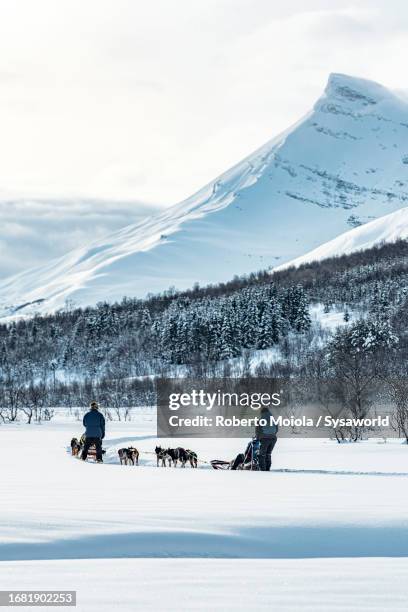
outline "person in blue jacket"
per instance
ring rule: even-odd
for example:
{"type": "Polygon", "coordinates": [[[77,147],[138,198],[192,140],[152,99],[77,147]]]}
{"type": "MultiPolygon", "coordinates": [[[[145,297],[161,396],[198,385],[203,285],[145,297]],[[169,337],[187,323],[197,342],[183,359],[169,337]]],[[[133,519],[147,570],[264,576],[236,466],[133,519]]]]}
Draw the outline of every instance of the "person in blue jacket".
{"type": "Polygon", "coordinates": [[[259,451],[258,455],[259,467],[260,471],[270,471],[272,462],[271,455],[277,441],[278,425],[271,423],[272,414],[267,407],[263,407],[261,411],[260,418],[267,423],[266,424],[257,426],[255,432],[255,437],[258,442],[259,440],[259,451]]]}
{"type": "Polygon", "coordinates": [[[86,461],[89,448],[93,445],[95,445],[96,451],[96,458],[97,462],[103,462],[102,453],[102,441],[105,436],[105,417],[99,412],[99,408],[97,402],[92,402],[89,411],[84,415],[83,422],[85,429],[85,442],[82,454],[82,460],[86,461]]]}

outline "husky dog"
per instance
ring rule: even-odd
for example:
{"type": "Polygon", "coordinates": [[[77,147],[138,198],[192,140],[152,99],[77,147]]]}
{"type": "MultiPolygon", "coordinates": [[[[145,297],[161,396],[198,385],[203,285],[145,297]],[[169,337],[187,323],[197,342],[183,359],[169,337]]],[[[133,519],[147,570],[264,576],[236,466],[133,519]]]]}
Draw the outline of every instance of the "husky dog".
{"type": "Polygon", "coordinates": [[[122,448],[118,450],[118,454],[120,461],[120,465],[127,465],[129,464],[134,465],[138,465],[139,456],[139,452],[136,448],[132,447],[122,448]]]}
{"type": "Polygon", "coordinates": [[[197,454],[190,450],[179,447],[174,449],[168,448],[166,452],[170,467],[173,463],[173,467],[177,467],[178,462],[180,461],[181,467],[185,467],[187,462],[189,462],[192,468],[197,468],[198,459],[197,458],[197,454]]]}
{"type": "Polygon", "coordinates": [[[128,447],[127,450],[128,458],[128,462],[133,465],[138,465],[139,457],[139,452],[136,448],[132,447],[128,447]]]}
{"type": "Polygon", "coordinates": [[[169,447],[166,451],[167,458],[169,463],[169,468],[173,464],[174,467],[177,467],[177,463],[180,458],[180,449],[178,448],[173,449],[169,447]]]}
{"type": "Polygon", "coordinates": [[[167,450],[162,448],[161,446],[157,446],[155,447],[155,451],[157,462],[157,466],[158,468],[161,461],[161,467],[166,467],[166,459],[167,459],[171,460],[167,457],[167,450]]]}
{"type": "Polygon", "coordinates": [[[189,449],[186,449],[186,452],[188,456],[188,459],[192,468],[197,468],[198,466],[198,460],[197,453],[194,452],[189,449]]]}
{"type": "Polygon", "coordinates": [[[79,456],[81,450],[81,446],[77,438],[72,438],[70,446],[71,446],[71,450],[72,456],[79,456]]]}

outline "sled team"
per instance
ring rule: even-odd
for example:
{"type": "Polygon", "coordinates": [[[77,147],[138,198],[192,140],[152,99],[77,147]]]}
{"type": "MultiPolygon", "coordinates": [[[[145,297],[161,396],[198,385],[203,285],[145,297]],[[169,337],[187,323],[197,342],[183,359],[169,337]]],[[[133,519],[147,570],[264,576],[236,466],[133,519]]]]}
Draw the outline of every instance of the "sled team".
{"type": "MultiPolygon", "coordinates": [[[[263,408],[260,415],[268,424],[263,426],[257,425],[254,439],[248,444],[244,453],[239,453],[231,462],[216,460],[210,462],[214,469],[228,469],[235,470],[244,469],[264,471],[271,471],[271,455],[276,443],[278,427],[274,425],[269,425],[271,414],[267,408],[263,408]]],[[[100,413],[97,402],[92,402],[89,411],[84,415],[83,422],[85,432],[78,441],[77,437],[71,440],[71,447],[72,455],[80,457],[84,462],[90,454],[99,463],[103,463],[103,455],[106,451],[102,450],[102,441],[105,436],[105,417],[100,413]]],[[[188,462],[193,469],[198,467],[198,457],[194,451],[180,447],[167,449],[157,445],[155,449],[157,466],[166,467],[166,465],[176,467],[180,461],[181,467],[185,467],[188,462]]],[[[118,449],[118,454],[121,465],[139,465],[139,451],[133,447],[118,449]]]]}
{"type": "Polygon", "coordinates": [[[174,449],[170,448],[165,449],[160,446],[156,446],[155,451],[157,462],[157,467],[161,466],[166,468],[166,460],[169,467],[173,466],[176,467],[179,460],[182,468],[186,467],[187,461],[193,469],[198,467],[198,459],[197,454],[189,449],[185,449],[180,447],[174,449]]]}

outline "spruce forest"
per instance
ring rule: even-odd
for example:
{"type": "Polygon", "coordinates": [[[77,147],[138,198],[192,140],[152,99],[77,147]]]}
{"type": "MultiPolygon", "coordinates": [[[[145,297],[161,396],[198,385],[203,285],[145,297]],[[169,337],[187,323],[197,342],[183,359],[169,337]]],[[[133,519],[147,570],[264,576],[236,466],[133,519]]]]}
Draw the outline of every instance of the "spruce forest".
{"type": "Polygon", "coordinates": [[[27,420],[51,418],[54,406],[84,407],[95,396],[119,416],[131,406],[155,404],[154,379],[163,376],[194,376],[198,377],[241,376],[343,376],[346,360],[352,356],[355,375],[356,359],[361,361],[360,367],[390,378],[406,374],[408,347],[407,326],[408,272],[408,242],[400,241],[368,250],[274,273],[264,271],[245,277],[236,277],[227,283],[179,292],[173,289],[144,299],[124,298],[121,303],[103,303],[82,310],[71,305],[54,314],[18,320],[0,326],[0,422],[16,421],[23,412],[27,420]],[[338,324],[330,327],[322,323],[334,313],[338,324]]]}

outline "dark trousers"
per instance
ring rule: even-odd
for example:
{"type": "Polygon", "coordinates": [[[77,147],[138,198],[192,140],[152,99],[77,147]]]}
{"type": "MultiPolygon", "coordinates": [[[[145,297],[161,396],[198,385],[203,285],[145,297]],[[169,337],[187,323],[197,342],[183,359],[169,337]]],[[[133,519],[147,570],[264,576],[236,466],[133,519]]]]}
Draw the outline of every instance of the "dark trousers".
{"type": "Polygon", "coordinates": [[[260,445],[258,458],[259,462],[259,467],[261,471],[269,471],[271,468],[271,462],[272,464],[271,456],[272,452],[277,441],[277,437],[271,437],[267,438],[260,439],[260,445]]]}
{"type": "Polygon", "coordinates": [[[82,453],[82,460],[86,460],[89,449],[92,445],[95,445],[96,451],[96,457],[97,461],[102,461],[102,441],[100,438],[94,437],[86,437],[84,447],[82,453]]]}
{"type": "Polygon", "coordinates": [[[235,459],[231,464],[231,470],[237,470],[240,465],[244,463],[245,458],[243,453],[241,453],[237,455],[235,459]]]}

